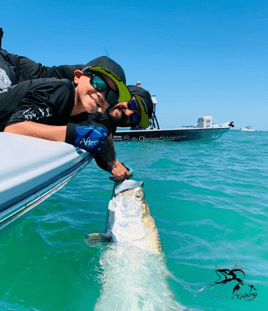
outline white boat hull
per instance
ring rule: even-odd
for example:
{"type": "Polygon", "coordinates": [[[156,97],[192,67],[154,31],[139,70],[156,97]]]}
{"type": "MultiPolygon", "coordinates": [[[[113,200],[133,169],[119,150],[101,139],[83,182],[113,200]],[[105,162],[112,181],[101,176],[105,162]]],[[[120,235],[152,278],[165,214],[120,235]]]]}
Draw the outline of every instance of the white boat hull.
{"type": "Polygon", "coordinates": [[[257,130],[250,128],[252,127],[241,127],[240,130],[243,131],[249,131],[252,132],[257,130]]]}
{"type": "Polygon", "coordinates": [[[7,133],[0,133],[0,153],[1,157],[0,184],[0,230],[14,220],[20,217],[43,201],[61,188],[82,170],[91,160],[94,157],[89,153],[73,146],[62,142],[55,142],[19,135],[7,133]]]}
{"type": "Polygon", "coordinates": [[[117,131],[113,138],[115,142],[132,141],[174,141],[178,142],[182,141],[205,140],[214,140],[218,138],[223,134],[229,130],[229,127],[212,127],[210,128],[189,128],[167,129],[138,130],[117,131]]]}

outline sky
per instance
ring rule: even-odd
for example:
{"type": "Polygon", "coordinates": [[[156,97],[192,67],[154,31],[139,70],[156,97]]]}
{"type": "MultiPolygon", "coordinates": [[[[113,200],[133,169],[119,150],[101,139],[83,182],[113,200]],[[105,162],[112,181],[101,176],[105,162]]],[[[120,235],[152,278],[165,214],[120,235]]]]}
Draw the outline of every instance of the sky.
{"type": "Polygon", "coordinates": [[[120,64],[125,71],[128,86],[140,81],[143,87],[157,97],[156,115],[161,128],[176,128],[189,125],[194,125],[200,116],[212,116],[215,124],[234,120],[235,129],[248,125],[258,130],[268,130],[268,91],[267,86],[268,62],[267,58],[268,44],[268,1],[214,1],[146,0],[126,1],[119,0],[78,1],[15,0],[1,2],[0,17],[0,26],[5,31],[1,47],[12,53],[28,57],[47,66],[71,64],[84,64],[99,56],[106,55],[120,64]]]}

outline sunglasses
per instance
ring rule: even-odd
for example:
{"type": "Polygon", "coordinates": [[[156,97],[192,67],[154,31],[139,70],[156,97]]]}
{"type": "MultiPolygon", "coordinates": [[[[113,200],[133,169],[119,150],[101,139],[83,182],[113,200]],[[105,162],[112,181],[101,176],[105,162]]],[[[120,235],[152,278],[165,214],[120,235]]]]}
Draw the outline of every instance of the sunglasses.
{"type": "Polygon", "coordinates": [[[133,110],[131,111],[135,111],[136,112],[132,115],[131,115],[130,119],[132,124],[135,125],[139,123],[140,121],[140,115],[138,113],[138,108],[136,100],[133,97],[132,99],[129,103],[128,101],[128,109],[133,110]]]}
{"type": "Polygon", "coordinates": [[[106,81],[99,76],[93,73],[86,69],[82,71],[84,72],[84,74],[91,76],[90,82],[91,84],[97,91],[102,92],[108,90],[108,91],[105,96],[106,101],[108,102],[110,106],[114,106],[117,103],[118,99],[118,94],[108,85],[106,81]]]}

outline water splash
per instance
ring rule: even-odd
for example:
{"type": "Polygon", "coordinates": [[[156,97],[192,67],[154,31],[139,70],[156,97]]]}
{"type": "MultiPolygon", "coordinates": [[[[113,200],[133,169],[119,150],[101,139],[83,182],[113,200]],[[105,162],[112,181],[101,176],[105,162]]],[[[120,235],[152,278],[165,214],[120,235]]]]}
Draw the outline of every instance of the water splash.
{"type": "Polygon", "coordinates": [[[184,307],[174,299],[173,294],[169,288],[167,280],[172,276],[165,264],[165,259],[163,254],[151,254],[146,252],[131,245],[120,244],[118,243],[109,246],[103,253],[100,260],[102,271],[100,275],[100,281],[102,285],[101,295],[96,304],[94,311],[108,310],[151,311],[164,310],[169,311],[178,310],[184,310],[184,307]]]}

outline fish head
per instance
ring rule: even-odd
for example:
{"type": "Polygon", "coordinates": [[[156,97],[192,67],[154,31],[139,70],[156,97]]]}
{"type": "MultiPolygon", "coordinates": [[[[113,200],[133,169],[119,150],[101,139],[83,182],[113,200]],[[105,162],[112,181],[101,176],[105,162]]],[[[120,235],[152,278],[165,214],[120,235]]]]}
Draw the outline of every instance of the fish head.
{"type": "Polygon", "coordinates": [[[147,206],[143,188],[144,183],[131,180],[127,180],[114,187],[113,196],[109,203],[109,210],[106,229],[106,233],[111,234],[113,241],[129,242],[135,239],[140,238],[147,233],[147,228],[142,224],[142,219],[144,212],[144,208],[147,206]]]}
{"type": "Polygon", "coordinates": [[[143,187],[144,183],[142,182],[136,182],[131,180],[127,180],[118,186],[114,189],[114,208],[117,213],[127,218],[130,217],[136,217],[141,216],[142,210],[141,205],[145,198],[143,187]]]}

